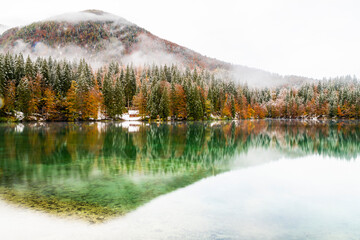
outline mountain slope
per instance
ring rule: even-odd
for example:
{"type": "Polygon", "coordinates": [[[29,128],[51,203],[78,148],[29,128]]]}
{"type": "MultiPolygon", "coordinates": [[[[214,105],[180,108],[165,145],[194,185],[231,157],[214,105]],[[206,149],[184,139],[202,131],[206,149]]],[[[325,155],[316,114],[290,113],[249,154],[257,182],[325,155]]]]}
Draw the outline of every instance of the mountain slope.
{"type": "Polygon", "coordinates": [[[0,39],[0,45],[7,50],[12,50],[16,52],[29,52],[39,56],[53,51],[53,49],[60,50],[65,56],[68,51],[73,55],[101,62],[106,59],[111,60],[130,62],[134,62],[135,64],[150,63],[154,62],[159,64],[174,63],[180,63],[191,67],[195,66],[210,69],[229,67],[229,64],[203,56],[191,50],[160,38],[152,34],[146,30],[124,19],[111,14],[96,10],[89,10],[82,12],[69,14],[65,14],[28,25],[24,27],[10,29],[3,34],[0,39]]]}
{"type": "MultiPolygon", "coordinates": [[[[274,85],[294,84],[290,77],[285,77],[260,70],[231,64],[215,59],[207,57],[189,49],[158,37],[146,30],[122,18],[109,13],[97,10],[87,10],[82,12],[65,14],[57,16],[19,28],[12,28],[2,34],[0,38],[0,47],[5,51],[10,51],[14,53],[23,53],[24,55],[41,56],[47,57],[75,59],[84,58],[95,68],[113,61],[123,62],[123,64],[132,63],[136,65],[151,64],[177,64],[192,68],[196,67],[211,70],[222,69],[231,72],[234,79],[254,85],[274,85]]],[[[299,82],[309,81],[309,79],[298,77],[299,82]]]]}

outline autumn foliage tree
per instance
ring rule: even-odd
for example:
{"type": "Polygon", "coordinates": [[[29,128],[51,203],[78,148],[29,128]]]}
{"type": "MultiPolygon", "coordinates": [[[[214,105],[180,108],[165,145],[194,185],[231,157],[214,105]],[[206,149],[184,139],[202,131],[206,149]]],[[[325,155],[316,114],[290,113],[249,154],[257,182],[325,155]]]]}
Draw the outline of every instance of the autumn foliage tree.
{"type": "Polygon", "coordinates": [[[44,102],[44,114],[46,119],[49,120],[55,120],[57,115],[56,100],[55,92],[50,88],[46,88],[44,92],[43,100],[44,102]]]}
{"type": "Polygon", "coordinates": [[[4,108],[6,112],[11,112],[15,110],[16,96],[16,84],[15,80],[11,80],[13,81],[9,81],[7,86],[5,88],[4,104],[5,102],[4,108]]]}
{"type": "Polygon", "coordinates": [[[79,115],[77,100],[77,85],[75,81],[72,81],[71,84],[70,88],[67,92],[64,104],[65,108],[65,115],[68,121],[74,121],[78,119],[79,115]]]}
{"type": "Polygon", "coordinates": [[[83,59],[77,62],[70,62],[66,60],[59,61],[52,58],[39,58],[35,60],[21,54],[16,55],[0,53],[0,97],[4,98],[5,106],[0,112],[1,117],[8,117],[19,116],[19,112],[23,112],[27,120],[37,120],[42,113],[42,118],[49,120],[90,120],[99,118],[99,112],[110,119],[117,119],[130,108],[137,108],[142,116],[154,119],[159,117],[166,118],[171,115],[173,119],[201,120],[222,117],[232,119],[267,118],[360,118],[360,81],[355,77],[348,76],[293,86],[286,86],[274,88],[258,88],[236,83],[227,77],[221,77],[198,67],[183,69],[174,65],[170,67],[158,65],[137,67],[130,65],[124,66],[114,62],[95,70],[83,59]]]}

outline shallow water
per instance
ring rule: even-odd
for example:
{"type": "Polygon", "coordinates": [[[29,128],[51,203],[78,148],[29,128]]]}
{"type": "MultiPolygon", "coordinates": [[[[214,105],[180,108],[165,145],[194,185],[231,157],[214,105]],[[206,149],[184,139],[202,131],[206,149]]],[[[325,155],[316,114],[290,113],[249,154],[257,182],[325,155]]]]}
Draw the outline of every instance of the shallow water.
{"type": "Polygon", "coordinates": [[[28,234],[39,239],[65,239],[70,236],[80,239],[302,239],[358,239],[360,232],[360,199],[359,180],[360,126],[358,122],[339,122],[257,121],[174,124],[155,125],[116,123],[50,124],[29,124],[1,125],[0,176],[1,186],[20,192],[28,192],[44,197],[54,197],[62,201],[73,201],[79,204],[95,204],[112,209],[121,216],[100,225],[90,225],[85,222],[60,219],[21,208],[14,208],[4,203],[0,204],[0,226],[6,226],[4,233],[7,239],[22,239],[28,234]],[[10,231],[19,226],[23,231],[10,231]]]}

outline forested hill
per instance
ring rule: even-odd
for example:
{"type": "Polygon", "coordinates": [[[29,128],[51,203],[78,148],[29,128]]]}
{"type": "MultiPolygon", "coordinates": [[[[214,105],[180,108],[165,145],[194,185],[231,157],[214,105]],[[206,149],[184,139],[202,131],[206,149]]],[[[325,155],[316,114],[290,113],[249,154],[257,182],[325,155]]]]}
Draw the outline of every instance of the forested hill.
{"type": "Polygon", "coordinates": [[[283,76],[258,69],[232,64],[202,55],[189,49],[158,37],[146,30],[120,17],[97,10],[89,10],[81,12],[65,14],[48,19],[25,26],[9,29],[0,36],[0,48],[4,54],[8,51],[14,54],[22,53],[24,56],[29,55],[33,57],[47,57],[51,56],[56,59],[79,60],[84,57],[94,69],[114,61],[124,65],[132,63],[136,66],[147,64],[168,65],[174,64],[192,69],[197,68],[218,72],[227,71],[234,80],[254,86],[284,86],[299,85],[305,82],[312,82],[312,79],[294,76],[283,76]]]}
{"type": "Polygon", "coordinates": [[[39,56],[49,53],[48,47],[62,51],[68,59],[70,54],[78,54],[82,57],[88,56],[95,61],[99,59],[106,61],[100,63],[103,64],[112,61],[120,61],[131,62],[146,61],[147,63],[166,64],[176,63],[191,67],[197,67],[213,70],[217,68],[230,68],[230,64],[204,56],[189,49],[158,37],[146,30],[120,17],[111,14],[96,10],[88,10],[82,12],[62,15],[38,22],[19,28],[13,28],[5,32],[0,39],[0,45],[7,50],[13,50],[24,53],[27,47],[33,52],[39,56]],[[70,47],[80,47],[74,52],[70,52],[70,47]]]}

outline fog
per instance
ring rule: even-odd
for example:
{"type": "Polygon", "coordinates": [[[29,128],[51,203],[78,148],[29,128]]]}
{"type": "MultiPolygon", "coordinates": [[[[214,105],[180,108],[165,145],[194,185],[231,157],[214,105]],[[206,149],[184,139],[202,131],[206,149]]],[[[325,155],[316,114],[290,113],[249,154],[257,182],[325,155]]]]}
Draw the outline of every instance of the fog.
{"type": "Polygon", "coordinates": [[[144,34],[139,36],[139,43],[136,44],[135,48],[136,50],[129,55],[127,55],[122,58],[122,62],[126,64],[131,63],[140,66],[146,64],[169,65],[174,64],[179,65],[183,65],[182,61],[178,57],[171,53],[167,53],[165,49],[165,45],[161,42],[155,41],[144,34]]]}
{"type": "Polygon", "coordinates": [[[95,69],[106,65],[113,61],[119,62],[124,65],[128,64],[132,64],[136,66],[142,66],[145,64],[149,65],[153,64],[162,65],[166,64],[169,65],[173,64],[182,65],[182,62],[175,55],[167,53],[162,43],[154,41],[146,35],[143,34],[139,36],[139,42],[134,47],[135,50],[129,54],[124,54],[124,47],[121,41],[115,38],[111,38],[110,40],[103,40],[104,42],[105,49],[101,50],[97,52],[71,44],[63,47],[51,47],[41,42],[36,43],[33,47],[30,43],[26,43],[22,40],[17,40],[14,45],[14,46],[9,49],[0,48],[0,52],[5,53],[8,51],[14,54],[22,53],[25,56],[29,56],[33,59],[40,57],[51,57],[54,59],[61,60],[66,59],[70,61],[84,59],[95,69]]]}
{"type": "Polygon", "coordinates": [[[242,84],[246,84],[250,87],[255,88],[262,88],[266,87],[270,88],[284,86],[299,86],[306,83],[314,83],[317,79],[308,78],[299,76],[284,76],[279,74],[273,73],[258,69],[254,68],[246,67],[247,66],[233,65],[229,72],[229,77],[237,83],[242,84]]]}

